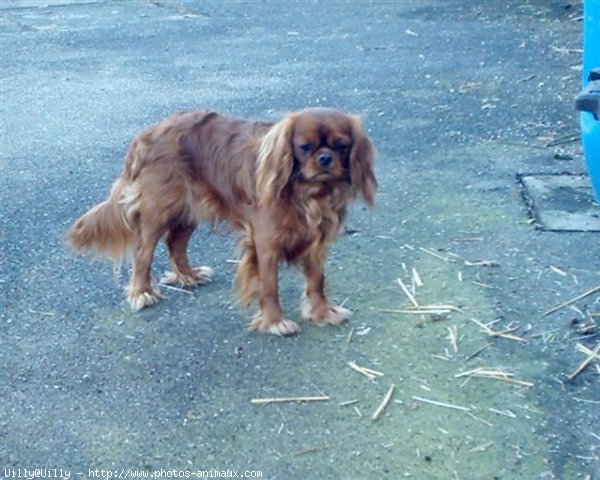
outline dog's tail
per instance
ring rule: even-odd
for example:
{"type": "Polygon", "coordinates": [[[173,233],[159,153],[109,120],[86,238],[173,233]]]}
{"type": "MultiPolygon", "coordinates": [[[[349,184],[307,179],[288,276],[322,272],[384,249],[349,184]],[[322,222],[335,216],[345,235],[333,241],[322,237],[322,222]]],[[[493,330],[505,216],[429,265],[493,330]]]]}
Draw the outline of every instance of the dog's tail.
{"type": "Polygon", "coordinates": [[[136,239],[137,221],[139,209],[140,192],[135,183],[131,183],[125,176],[121,176],[114,184],[109,196],[106,200],[92,208],[77,220],[68,232],[68,237],[70,245],[74,250],[79,252],[92,251],[94,254],[112,259],[115,264],[115,269],[119,268],[123,260],[130,255],[136,239]]]}

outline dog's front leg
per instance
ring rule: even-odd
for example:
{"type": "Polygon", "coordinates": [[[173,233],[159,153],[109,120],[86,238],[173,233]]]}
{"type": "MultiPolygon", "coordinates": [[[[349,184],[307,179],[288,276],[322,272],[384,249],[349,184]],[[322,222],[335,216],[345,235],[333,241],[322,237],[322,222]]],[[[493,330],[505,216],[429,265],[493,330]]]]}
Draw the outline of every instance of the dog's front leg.
{"type": "Polygon", "coordinates": [[[350,316],[352,312],[345,308],[340,306],[330,305],[325,296],[325,284],[324,267],[326,251],[325,246],[321,244],[314,247],[305,254],[301,261],[302,268],[305,276],[306,287],[305,294],[305,299],[301,309],[303,319],[307,321],[322,325],[325,324],[340,324],[350,316]]]}
{"type": "Polygon", "coordinates": [[[250,329],[277,335],[291,335],[296,333],[300,330],[298,325],[294,322],[285,318],[279,302],[278,283],[278,265],[279,261],[278,250],[271,245],[260,247],[260,242],[256,243],[256,251],[258,263],[258,270],[261,288],[259,302],[259,311],[255,316],[250,325],[250,329]]]}

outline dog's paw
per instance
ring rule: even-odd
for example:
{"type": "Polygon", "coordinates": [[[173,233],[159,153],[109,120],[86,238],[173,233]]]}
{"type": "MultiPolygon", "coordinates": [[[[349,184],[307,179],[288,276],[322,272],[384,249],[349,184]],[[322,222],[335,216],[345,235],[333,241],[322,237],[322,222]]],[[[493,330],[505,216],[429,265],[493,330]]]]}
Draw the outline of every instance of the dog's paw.
{"type": "Polygon", "coordinates": [[[349,318],[353,314],[350,310],[340,306],[330,305],[326,305],[319,307],[313,307],[306,302],[301,309],[302,318],[306,321],[320,325],[330,324],[339,325],[349,318]]]}
{"type": "Polygon", "coordinates": [[[288,336],[296,334],[300,331],[300,327],[296,323],[291,320],[284,318],[276,322],[266,321],[264,317],[259,313],[253,319],[249,326],[250,330],[258,331],[264,333],[272,334],[280,336],[288,336]]]}
{"type": "Polygon", "coordinates": [[[149,291],[145,291],[137,293],[127,292],[127,299],[131,307],[132,311],[136,312],[146,307],[151,306],[157,303],[163,296],[158,289],[153,288],[149,291]]]}
{"type": "Polygon", "coordinates": [[[192,268],[192,273],[186,274],[175,271],[166,272],[160,279],[160,283],[167,284],[177,284],[183,287],[189,287],[208,283],[212,278],[214,271],[211,267],[205,266],[192,268]]]}

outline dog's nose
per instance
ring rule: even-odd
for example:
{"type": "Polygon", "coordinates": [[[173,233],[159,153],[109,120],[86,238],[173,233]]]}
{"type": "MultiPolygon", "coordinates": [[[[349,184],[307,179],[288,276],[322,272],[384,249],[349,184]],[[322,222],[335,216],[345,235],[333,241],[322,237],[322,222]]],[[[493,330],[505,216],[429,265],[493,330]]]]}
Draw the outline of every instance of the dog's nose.
{"type": "Polygon", "coordinates": [[[323,152],[318,155],[317,159],[321,167],[326,168],[328,168],[331,164],[333,160],[331,154],[326,152],[323,152]]]}

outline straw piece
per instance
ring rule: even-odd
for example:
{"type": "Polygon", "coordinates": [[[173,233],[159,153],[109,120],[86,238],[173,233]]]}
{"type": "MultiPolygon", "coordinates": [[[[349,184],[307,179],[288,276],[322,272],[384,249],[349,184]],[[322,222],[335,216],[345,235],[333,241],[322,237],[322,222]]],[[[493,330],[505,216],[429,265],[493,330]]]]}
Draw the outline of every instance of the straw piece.
{"type": "Polygon", "coordinates": [[[412,396],[413,399],[421,402],[441,407],[468,412],[470,411],[470,408],[462,406],[452,404],[415,396],[412,396]]]}
{"type": "Polygon", "coordinates": [[[298,456],[306,454],[315,452],[321,450],[326,449],[331,447],[331,445],[327,444],[323,445],[320,445],[309,447],[299,451],[292,453],[292,456],[298,456]]]}
{"type": "Polygon", "coordinates": [[[193,292],[180,288],[170,285],[162,283],[159,283],[160,287],[171,290],[190,295],[193,295],[193,292]]]}
{"type": "Polygon", "coordinates": [[[509,410],[501,410],[490,407],[488,410],[494,413],[498,413],[497,414],[506,416],[512,418],[516,418],[516,415],[512,412],[509,410]]]}
{"type": "Polygon", "coordinates": [[[297,397],[285,397],[263,398],[256,398],[251,400],[252,404],[264,405],[272,403],[279,403],[302,402],[307,402],[326,401],[330,400],[330,396],[301,396],[297,397]]]}
{"type": "Polygon", "coordinates": [[[381,372],[357,365],[354,361],[350,361],[346,363],[354,370],[363,375],[367,376],[370,380],[374,380],[378,377],[385,375],[381,372]]]}
{"type": "Polygon", "coordinates": [[[468,356],[469,357],[466,357],[465,361],[468,361],[472,359],[481,353],[492,345],[491,343],[488,343],[468,356]]]}
{"type": "Polygon", "coordinates": [[[397,278],[397,281],[403,291],[408,298],[415,307],[419,307],[419,304],[415,298],[411,293],[404,283],[400,278],[397,278]]]}
{"type": "Polygon", "coordinates": [[[471,262],[472,261],[465,260],[464,262],[465,266],[470,266],[468,267],[475,266],[486,266],[495,267],[500,266],[498,262],[494,260],[483,260],[471,262]]]}
{"type": "Polygon", "coordinates": [[[441,304],[439,305],[435,304],[430,305],[421,305],[413,307],[408,307],[409,310],[421,312],[423,310],[446,310],[458,312],[463,312],[459,307],[449,304],[441,304]]]}
{"type": "Polygon", "coordinates": [[[375,411],[372,416],[372,420],[374,421],[378,420],[391,400],[394,392],[395,390],[395,384],[391,384],[390,388],[379,406],[375,411]]]}
{"type": "Polygon", "coordinates": [[[570,300],[564,302],[558,305],[543,313],[543,316],[546,316],[559,310],[586,297],[600,291],[600,285],[599,285],[570,300]]]}
{"type": "Polygon", "coordinates": [[[482,452],[486,450],[490,447],[494,445],[494,441],[490,441],[484,444],[470,449],[470,452],[482,452]]]}
{"type": "Polygon", "coordinates": [[[578,350],[582,351],[588,355],[588,356],[571,375],[568,376],[569,380],[573,380],[576,376],[584,370],[592,360],[599,358],[598,354],[600,351],[600,343],[593,349],[595,350],[591,350],[581,344],[577,344],[578,350]]]}
{"type": "Polygon", "coordinates": [[[467,415],[473,419],[490,427],[493,427],[493,424],[482,418],[476,416],[470,412],[466,412],[466,416],[467,415]]]}
{"type": "Polygon", "coordinates": [[[415,268],[412,268],[412,275],[414,282],[417,287],[421,287],[424,285],[421,278],[419,274],[415,268]]]}
{"type": "Polygon", "coordinates": [[[452,258],[446,257],[436,253],[436,252],[430,250],[419,246],[419,250],[423,251],[423,252],[428,254],[445,262],[450,263],[456,262],[456,260],[452,258]]]}
{"type": "Polygon", "coordinates": [[[566,276],[567,274],[566,272],[558,268],[551,265],[550,264],[549,268],[556,273],[562,276],[566,276]]]}
{"type": "Polygon", "coordinates": [[[418,315],[446,315],[453,311],[456,312],[463,312],[460,308],[453,305],[421,305],[417,306],[414,306],[403,309],[376,309],[379,311],[385,313],[417,314],[418,315]]]}
{"type": "Polygon", "coordinates": [[[455,325],[451,327],[447,327],[448,333],[449,333],[448,338],[456,354],[458,351],[458,337],[457,326],[455,325]]]}
{"type": "Polygon", "coordinates": [[[346,343],[349,344],[351,343],[354,333],[355,329],[353,328],[351,328],[346,339],[346,343]]]}
{"type": "Polygon", "coordinates": [[[506,372],[499,369],[495,369],[477,368],[472,370],[456,374],[454,378],[458,378],[466,376],[470,376],[494,379],[510,383],[528,387],[532,387],[534,384],[531,382],[515,379],[513,373],[506,372]]]}

